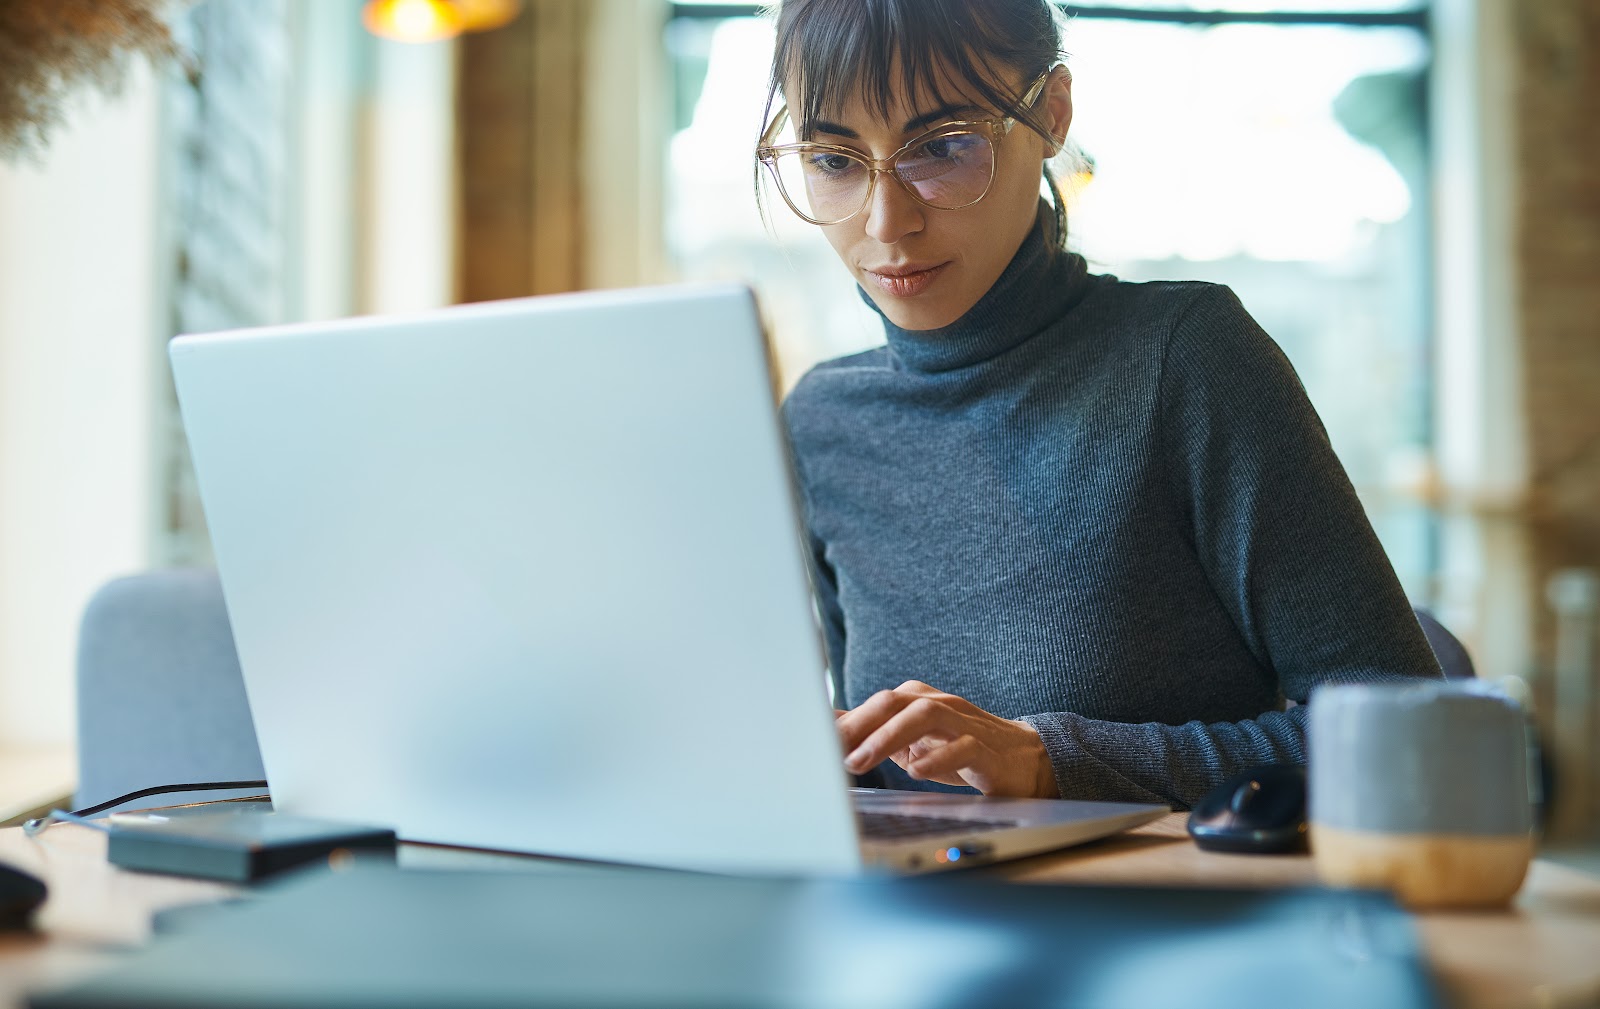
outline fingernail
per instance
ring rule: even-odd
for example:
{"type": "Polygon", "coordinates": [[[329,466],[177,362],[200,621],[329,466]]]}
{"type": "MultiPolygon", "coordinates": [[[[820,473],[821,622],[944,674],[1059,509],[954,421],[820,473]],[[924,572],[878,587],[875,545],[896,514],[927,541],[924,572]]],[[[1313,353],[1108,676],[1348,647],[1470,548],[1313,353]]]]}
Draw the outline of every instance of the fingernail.
{"type": "Polygon", "coordinates": [[[846,767],[854,773],[860,773],[865,770],[864,763],[865,763],[863,751],[858,750],[851,753],[846,759],[846,767]]]}

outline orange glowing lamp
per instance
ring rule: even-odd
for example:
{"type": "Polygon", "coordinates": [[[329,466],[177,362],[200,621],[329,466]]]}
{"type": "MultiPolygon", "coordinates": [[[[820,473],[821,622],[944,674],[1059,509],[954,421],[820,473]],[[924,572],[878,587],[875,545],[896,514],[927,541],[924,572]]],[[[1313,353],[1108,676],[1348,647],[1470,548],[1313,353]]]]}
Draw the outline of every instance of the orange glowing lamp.
{"type": "Polygon", "coordinates": [[[383,38],[410,43],[424,43],[452,38],[464,32],[490,30],[512,21],[520,11],[520,0],[367,0],[361,18],[368,31],[383,38]]]}

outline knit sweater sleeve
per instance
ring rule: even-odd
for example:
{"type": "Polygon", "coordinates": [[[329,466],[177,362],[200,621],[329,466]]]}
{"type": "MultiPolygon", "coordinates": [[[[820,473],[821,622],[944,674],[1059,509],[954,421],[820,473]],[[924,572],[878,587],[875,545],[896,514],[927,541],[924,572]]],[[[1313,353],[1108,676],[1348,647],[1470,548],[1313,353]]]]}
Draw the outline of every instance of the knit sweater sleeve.
{"type": "Polygon", "coordinates": [[[845,621],[839,600],[837,576],[826,555],[825,544],[815,533],[813,518],[814,510],[802,461],[793,441],[791,409],[794,402],[790,400],[784,403],[782,413],[791,471],[794,475],[804,529],[806,565],[824,645],[828,667],[827,671],[836,707],[844,706],[843,668],[845,651],[845,621]]]}
{"type": "MultiPolygon", "coordinates": [[[[1214,592],[1255,659],[1276,674],[1283,697],[1298,705],[1234,722],[1170,724],[1107,722],[1060,711],[1026,717],[1045,741],[1062,797],[1165,802],[1186,809],[1226,777],[1254,765],[1306,761],[1306,703],[1314,686],[1330,682],[1375,682],[1410,677],[1440,677],[1438,664],[1317,416],[1289,362],[1226,287],[1206,285],[1172,326],[1161,369],[1154,444],[1176,520],[1184,525],[1214,592]]],[[[1127,675],[1226,677],[1234,670],[1197,668],[1184,670],[1127,671],[1127,675]]]]}

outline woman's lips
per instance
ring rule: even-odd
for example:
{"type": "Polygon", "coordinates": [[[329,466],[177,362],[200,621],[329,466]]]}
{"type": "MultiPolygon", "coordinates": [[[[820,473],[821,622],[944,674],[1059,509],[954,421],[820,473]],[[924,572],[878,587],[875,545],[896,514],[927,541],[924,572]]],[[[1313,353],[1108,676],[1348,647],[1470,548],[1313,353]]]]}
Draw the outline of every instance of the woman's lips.
{"type": "Polygon", "coordinates": [[[944,271],[951,264],[947,262],[926,266],[915,264],[893,267],[868,268],[864,271],[882,291],[896,297],[907,298],[923,293],[944,271]]]}

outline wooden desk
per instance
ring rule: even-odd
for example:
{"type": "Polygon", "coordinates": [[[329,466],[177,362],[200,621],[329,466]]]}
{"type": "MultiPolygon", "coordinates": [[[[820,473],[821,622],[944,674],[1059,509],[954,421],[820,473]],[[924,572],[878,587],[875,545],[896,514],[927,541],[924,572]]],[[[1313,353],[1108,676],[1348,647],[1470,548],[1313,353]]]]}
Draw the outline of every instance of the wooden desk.
{"type": "MultiPolygon", "coordinates": [[[[1501,912],[1419,914],[1420,936],[1446,996],[1454,1005],[1476,1009],[1529,1006],[1571,1009],[1600,1005],[1600,878],[1538,860],[1513,908],[1501,912]]],[[[164,908],[222,900],[237,891],[226,885],[132,873],[113,868],[104,860],[105,835],[82,827],[58,824],[39,839],[27,839],[18,828],[0,830],[0,860],[46,879],[52,894],[39,919],[41,936],[0,936],[0,1009],[21,1006],[25,990],[71,980],[114,962],[119,952],[147,939],[151,914],[164,908]]],[[[1230,856],[1201,852],[1186,838],[1183,815],[1176,814],[1107,841],[977,871],[989,876],[1021,882],[1135,885],[1292,886],[1316,881],[1307,856],[1230,856]]],[[[509,857],[451,852],[452,856],[490,865],[509,857]]]]}
{"type": "Polygon", "coordinates": [[[62,803],[71,797],[77,778],[76,754],[72,746],[60,747],[0,747],[0,823],[26,815],[34,815],[38,810],[62,803]]]}

